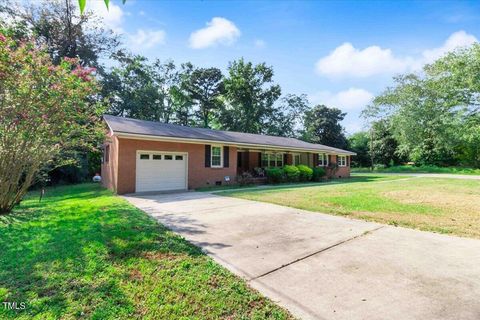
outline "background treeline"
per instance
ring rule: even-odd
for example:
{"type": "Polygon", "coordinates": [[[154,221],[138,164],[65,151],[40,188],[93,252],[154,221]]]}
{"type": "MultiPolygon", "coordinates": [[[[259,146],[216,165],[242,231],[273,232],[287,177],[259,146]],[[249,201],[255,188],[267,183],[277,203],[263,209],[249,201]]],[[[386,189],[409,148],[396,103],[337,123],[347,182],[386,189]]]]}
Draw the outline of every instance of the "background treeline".
{"type": "Polygon", "coordinates": [[[349,138],[351,148],[359,154],[355,159],[357,166],[369,166],[373,163],[388,166],[413,160],[416,165],[461,166],[480,168],[480,46],[477,42],[472,46],[451,52],[431,64],[425,65],[420,72],[401,75],[394,78],[394,85],[375,98],[371,104],[363,111],[363,115],[372,123],[369,132],[359,132],[349,138]]]}
{"type": "MultiPolygon", "coordinates": [[[[27,3],[7,2],[0,4],[0,14],[9,19],[0,20],[0,28],[7,28],[17,39],[34,38],[37,44],[47,50],[54,64],[60,63],[64,57],[78,58],[82,66],[95,68],[101,89],[94,99],[107,102],[108,113],[121,116],[201,127],[294,137],[308,141],[352,150],[358,153],[352,163],[358,166],[391,165],[412,161],[418,164],[480,166],[480,123],[478,110],[480,62],[478,45],[452,53],[430,65],[425,66],[422,72],[395,77],[393,86],[374,99],[373,103],[365,109],[364,116],[371,125],[369,131],[356,133],[347,138],[341,123],[346,114],[339,109],[321,105],[311,106],[305,94],[284,93],[274,81],[274,69],[266,63],[255,64],[240,58],[230,62],[224,71],[214,67],[198,67],[189,62],[179,63],[169,60],[149,60],[143,56],[131,53],[124,46],[120,37],[107,29],[99,18],[92,12],[81,15],[71,0],[54,0],[56,1],[27,3]]],[[[76,165],[64,166],[49,173],[51,180],[77,182],[88,178],[99,169],[100,152],[84,152],[80,149],[76,154],[76,165]]]]}

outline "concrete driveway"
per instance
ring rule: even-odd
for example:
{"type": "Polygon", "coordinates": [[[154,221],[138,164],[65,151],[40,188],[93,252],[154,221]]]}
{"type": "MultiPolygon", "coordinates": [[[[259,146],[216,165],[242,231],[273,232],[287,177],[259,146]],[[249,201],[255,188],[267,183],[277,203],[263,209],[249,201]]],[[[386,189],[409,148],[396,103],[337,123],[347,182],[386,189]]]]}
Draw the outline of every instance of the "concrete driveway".
{"type": "Polygon", "coordinates": [[[125,197],[126,199],[193,243],[200,247],[218,262],[245,279],[255,288],[300,318],[313,319],[480,319],[480,241],[400,228],[300,210],[276,205],[226,197],[205,193],[189,192],[185,193],[125,197]]]}

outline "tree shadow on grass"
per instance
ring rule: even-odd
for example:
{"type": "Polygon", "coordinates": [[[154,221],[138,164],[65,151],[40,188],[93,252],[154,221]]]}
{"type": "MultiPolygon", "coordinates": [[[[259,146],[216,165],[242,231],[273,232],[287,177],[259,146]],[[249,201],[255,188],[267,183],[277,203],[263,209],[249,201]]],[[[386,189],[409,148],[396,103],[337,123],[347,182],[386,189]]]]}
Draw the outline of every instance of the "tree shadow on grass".
{"type": "Polygon", "coordinates": [[[34,197],[22,203],[12,215],[0,217],[0,246],[2,250],[0,257],[0,301],[27,302],[27,309],[18,311],[0,310],[0,318],[28,317],[35,316],[61,318],[67,314],[71,317],[82,317],[113,318],[128,317],[136,308],[118,285],[125,268],[116,268],[111,265],[125,266],[130,259],[142,258],[153,252],[174,255],[203,256],[201,250],[171,232],[138,209],[134,208],[121,199],[110,197],[111,201],[102,197],[109,194],[101,189],[87,185],[80,187],[65,187],[52,191],[51,195],[39,204],[34,197]]]}

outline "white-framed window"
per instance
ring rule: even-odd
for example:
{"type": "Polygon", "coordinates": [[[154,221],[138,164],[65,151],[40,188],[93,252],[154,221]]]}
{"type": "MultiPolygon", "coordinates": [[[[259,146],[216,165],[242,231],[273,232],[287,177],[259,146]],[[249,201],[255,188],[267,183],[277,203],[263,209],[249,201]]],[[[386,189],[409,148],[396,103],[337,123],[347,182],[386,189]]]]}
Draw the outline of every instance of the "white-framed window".
{"type": "Polygon", "coordinates": [[[283,153],[262,153],[261,157],[262,161],[262,167],[283,167],[284,163],[283,162],[283,153]]]}
{"type": "Polygon", "coordinates": [[[218,167],[223,167],[223,147],[221,146],[216,146],[212,145],[211,148],[211,167],[215,167],[220,168],[218,167]]]}
{"type": "Polygon", "coordinates": [[[318,166],[328,166],[328,155],[324,153],[320,153],[318,156],[319,161],[318,162],[318,166]]]}
{"type": "Polygon", "coordinates": [[[301,164],[301,155],[299,154],[293,154],[293,165],[297,165],[301,164]]]}
{"type": "Polygon", "coordinates": [[[344,155],[338,155],[337,158],[337,162],[339,166],[344,167],[348,164],[347,163],[346,156],[344,155]]]}

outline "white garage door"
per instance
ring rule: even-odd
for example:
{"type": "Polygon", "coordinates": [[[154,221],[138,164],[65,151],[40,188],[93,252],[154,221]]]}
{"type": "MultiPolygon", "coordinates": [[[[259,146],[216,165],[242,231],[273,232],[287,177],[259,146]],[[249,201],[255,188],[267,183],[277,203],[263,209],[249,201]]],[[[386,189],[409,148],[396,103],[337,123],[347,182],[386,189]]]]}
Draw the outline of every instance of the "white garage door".
{"type": "Polygon", "coordinates": [[[136,192],[158,191],[179,190],[187,189],[187,153],[167,152],[161,152],[137,151],[136,168],[136,192]]]}

